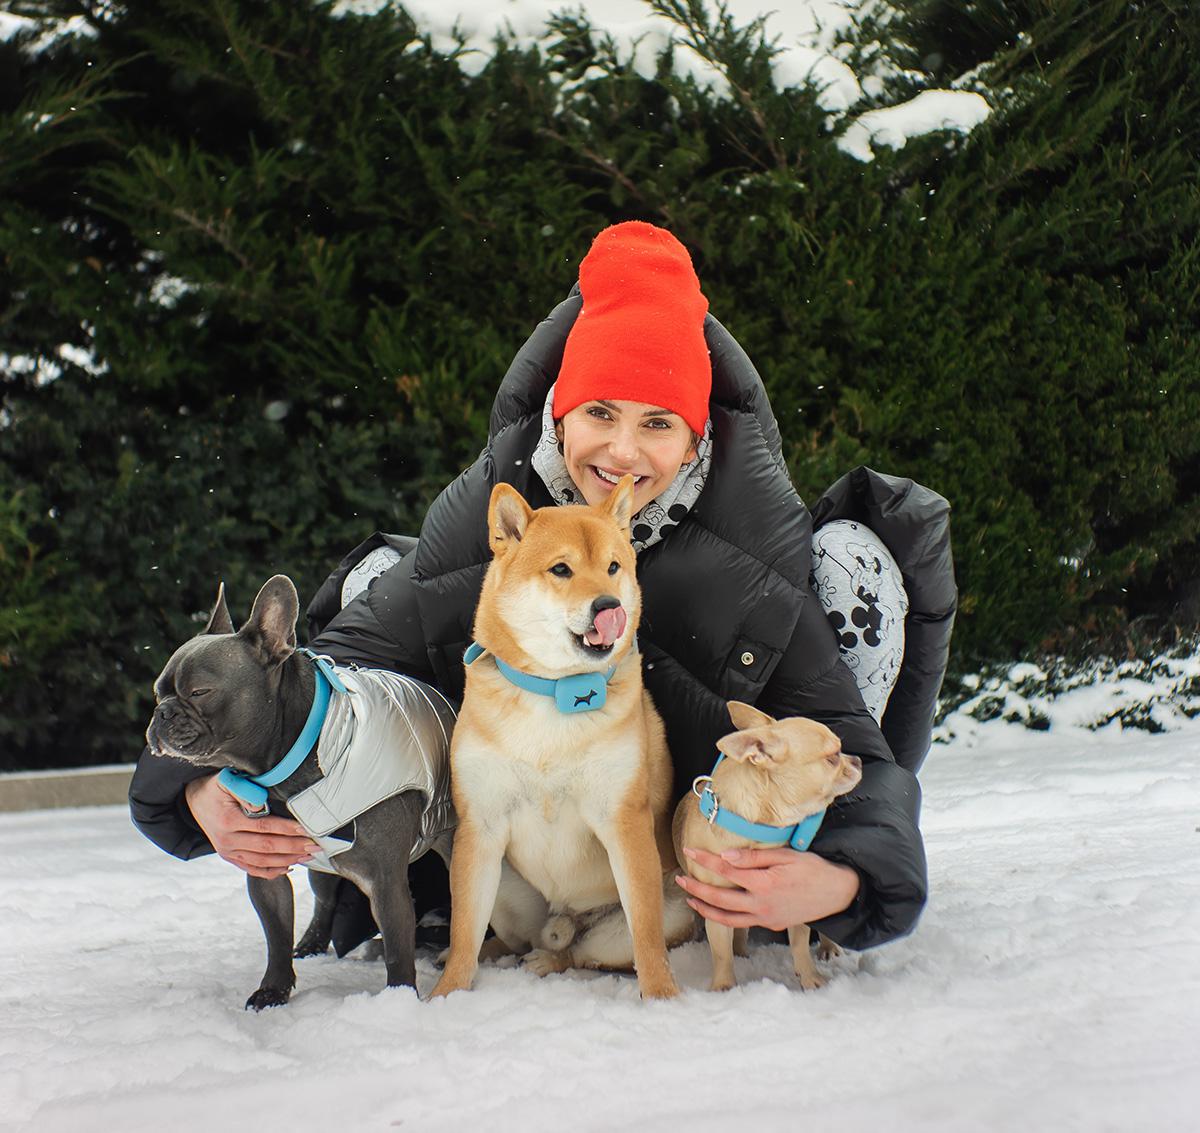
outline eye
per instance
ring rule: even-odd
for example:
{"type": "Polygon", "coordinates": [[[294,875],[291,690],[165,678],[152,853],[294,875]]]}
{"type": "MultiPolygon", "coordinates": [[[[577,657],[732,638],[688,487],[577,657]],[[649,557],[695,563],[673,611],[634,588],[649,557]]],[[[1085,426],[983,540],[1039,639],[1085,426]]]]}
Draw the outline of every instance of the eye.
{"type": "Polygon", "coordinates": [[[825,757],[827,762],[830,766],[835,767],[840,763],[840,756],[836,754],[830,754],[825,757]]]}
{"type": "Polygon", "coordinates": [[[569,578],[573,576],[571,568],[564,563],[560,562],[549,569],[549,573],[561,578],[569,578]]]}
{"type": "Polygon", "coordinates": [[[208,688],[192,689],[188,694],[189,698],[196,699],[208,695],[213,690],[208,688]]]}
{"type": "Polygon", "coordinates": [[[608,410],[601,406],[593,405],[586,410],[587,414],[598,419],[605,420],[610,420],[610,415],[608,410]]]}
{"type": "Polygon", "coordinates": [[[661,431],[668,430],[672,427],[670,421],[664,418],[658,417],[648,419],[647,424],[650,428],[661,431]]]}
{"type": "Polygon", "coordinates": [[[610,576],[615,574],[619,571],[620,567],[619,562],[613,561],[610,565],[608,569],[608,573],[610,576]]]}

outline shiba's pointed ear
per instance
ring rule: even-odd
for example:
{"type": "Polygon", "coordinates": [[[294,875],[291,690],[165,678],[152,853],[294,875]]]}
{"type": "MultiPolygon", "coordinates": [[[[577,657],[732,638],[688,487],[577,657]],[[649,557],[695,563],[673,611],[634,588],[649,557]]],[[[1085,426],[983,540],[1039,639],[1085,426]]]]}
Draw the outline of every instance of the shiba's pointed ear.
{"type": "Polygon", "coordinates": [[[630,532],[633,509],[634,477],[629,474],[625,474],[620,480],[601,507],[604,512],[611,516],[626,533],[630,532]]]}
{"type": "Polygon", "coordinates": [[[202,632],[204,634],[231,634],[235,632],[226,602],[224,584],[222,580],[219,584],[217,597],[209,619],[202,632]]]}
{"type": "Polygon", "coordinates": [[[741,730],[766,726],[776,723],[775,719],[753,706],[743,702],[730,701],[727,706],[730,717],[735,727],[741,730]]]}
{"type": "Polygon", "coordinates": [[[499,483],[493,488],[489,504],[489,539],[494,556],[500,556],[522,539],[533,511],[517,490],[507,483],[499,483]]]}
{"type": "Polygon", "coordinates": [[[775,762],[773,755],[763,744],[763,735],[748,731],[739,731],[717,739],[716,747],[727,757],[739,763],[749,762],[755,765],[769,764],[775,762]]]}
{"type": "Polygon", "coordinates": [[[298,615],[298,596],[294,585],[286,575],[276,575],[266,582],[257,596],[249,619],[241,628],[238,635],[252,641],[269,663],[278,664],[292,654],[296,647],[295,627],[298,615]]]}

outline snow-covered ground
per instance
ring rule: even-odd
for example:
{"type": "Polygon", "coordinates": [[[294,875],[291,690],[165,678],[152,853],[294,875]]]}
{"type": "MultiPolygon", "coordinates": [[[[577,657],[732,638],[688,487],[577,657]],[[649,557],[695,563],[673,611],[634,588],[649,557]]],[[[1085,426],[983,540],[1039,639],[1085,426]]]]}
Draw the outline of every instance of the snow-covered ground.
{"type": "MultiPolygon", "coordinates": [[[[403,990],[384,991],[381,963],[328,957],[299,962],[299,987],[290,1006],[254,1015],[241,1009],[262,971],[263,941],[235,870],[217,860],[176,863],[138,836],[121,808],[0,815],[0,1128],[39,1131],[388,1130],[586,1133],[592,1130],[1021,1130],[1195,1130],[1200,1098],[1200,721],[1179,713],[1179,690],[1200,668],[1196,658],[1144,679],[1142,692],[1167,689],[1157,718],[1165,733],[1079,726],[1130,695],[1127,674],[1075,689],[1036,713],[1048,731],[965,715],[987,696],[1023,700],[1010,689],[985,689],[946,723],[921,777],[933,897],[915,934],[903,941],[838,961],[824,990],[803,994],[791,976],[785,947],[767,943],[738,964],[739,988],[724,995],[707,994],[707,947],[693,943],[672,954],[685,994],[674,1003],[641,1003],[631,978],[579,973],[539,980],[509,965],[483,969],[475,991],[430,1004],[403,990]]],[[[420,993],[430,990],[436,973],[428,955],[419,964],[420,993]]],[[[299,919],[310,908],[301,877],[299,919]]]]}

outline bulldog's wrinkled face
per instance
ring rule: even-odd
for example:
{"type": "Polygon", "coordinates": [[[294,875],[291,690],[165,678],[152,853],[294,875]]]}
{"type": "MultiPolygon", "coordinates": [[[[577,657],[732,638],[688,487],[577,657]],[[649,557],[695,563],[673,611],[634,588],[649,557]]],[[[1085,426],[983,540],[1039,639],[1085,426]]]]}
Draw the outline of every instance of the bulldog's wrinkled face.
{"type": "Polygon", "coordinates": [[[217,769],[230,767],[256,774],[267,769],[277,744],[282,707],[279,702],[280,664],[294,651],[298,600],[293,584],[285,576],[275,576],[261,589],[250,618],[238,633],[233,630],[222,588],[206,629],[176,650],[154,684],[156,706],[145,736],[152,755],[177,757],[197,765],[217,769]]]}

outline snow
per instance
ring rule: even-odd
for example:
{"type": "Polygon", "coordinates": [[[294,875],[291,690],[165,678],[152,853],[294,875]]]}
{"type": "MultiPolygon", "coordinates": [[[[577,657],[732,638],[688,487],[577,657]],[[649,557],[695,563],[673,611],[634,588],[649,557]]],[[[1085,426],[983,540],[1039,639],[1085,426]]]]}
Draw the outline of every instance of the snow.
{"type": "MultiPolygon", "coordinates": [[[[1103,700],[1121,701],[1133,677],[1113,673],[1039,703],[1050,730],[973,717],[971,700],[950,717],[921,775],[932,896],[915,934],[894,944],[832,962],[830,983],[817,993],[798,990],[783,944],[760,942],[738,966],[739,988],[710,995],[706,945],[689,944],[671,954],[685,994],[673,1003],[641,1003],[630,977],[580,972],[538,980],[507,963],[483,968],[474,991],[429,1004],[405,989],[383,990],[382,964],[352,957],[302,960],[291,1005],[254,1016],[241,1008],[262,971],[263,940],[235,870],[214,858],[178,863],[138,836],[121,807],[0,816],[0,924],[0,1130],[259,1130],[573,1130],[796,1130],[1193,1130],[1200,1097],[1200,868],[1199,716],[1172,713],[1165,733],[1081,727],[1103,700]]],[[[1140,674],[1145,687],[1179,704],[1198,663],[1194,656],[1140,674]]],[[[977,682],[979,695],[1025,696],[1034,671],[977,682]]],[[[417,965],[422,995],[437,978],[430,954],[417,965]]],[[[306,885],[298,884],[301,923],[310,909],[306,885]]]]}
{"type": "MultiPolygon", "coordinates": [[[[550,42],[547,21],[553,13],[584,14],[594,31],[610,36],[618,52],[642,77],[654,78],[658,55],[670,48],[675,69],[725,97],[729,94],[728,82],[720,71],[681,42],[681,29],[669,19],[654,12],[646,0],[579,0],[556,3],[534,0],[405,0],[404,6],[438,51],[448,53],[463,47],[458,63],[467,74],[479,74],[492,54],[497,37],[506,36],[519,46],[550,42]]],[[[781,89],[811,81],[819,88],[818,103],[828,114],[830,127],[838,127],[865,95],[878,98],[884,88],[879,74],[858,76],[838,55],[838,42],[858,10],[883,8],[879,0],[726,0],[726,9],[740,28],[762,17],[766,39],[780,49],[772,64],[776,83],[781,89]]],[[[843,151],[865,163],[874,159],[873,145],[902,148],[911,138],[943,128],[966,135],[991,113],[988,104],[979,94],[958,90],[929,90],[899,106],[879,108],[851,118],[838,143],[843,151]]],[[[31,48],[40,51],[58,36],[90,33],[82,17],[74,17],[48,29],[31,48]]],[[[338,0],[333,9],[338,14],[371,14],[389,6],[393,0],[338,0]]],[[[0,15],[0,40],[33,23],[27,17],[0,15]]],[[[706,0],[705,7],[711,17],[717,10],[715,0],[706,0]]],[[[564,93],[570,93],[580,80],[564,82],[564,93]]]]}
{"type": "Polygon", "coordinates": [[[905,103],[865,112],[849,125],[838,141],[839,148],[862,161],[868,162],[874,159],[873,146],[884,145],[894,149],[903,148],[911,138],[944,129],[966,135],[989,116],[990,108],[986,100],[979,94],[967,91],[926,90],[905,103]]]}

